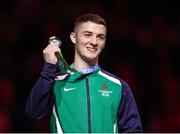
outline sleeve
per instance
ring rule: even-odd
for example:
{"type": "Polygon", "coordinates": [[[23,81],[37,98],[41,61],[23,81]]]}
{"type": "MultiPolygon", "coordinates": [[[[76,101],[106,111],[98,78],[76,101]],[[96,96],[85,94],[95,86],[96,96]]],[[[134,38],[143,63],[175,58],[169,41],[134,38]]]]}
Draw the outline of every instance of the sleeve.
{"type": "Polygon", "coordinates": [[[139,133],[143,132],[142,127],[142,126],[139,113],[137,107],[135,100],[130,88],[126,82],[122,81],[121,80],[122,84],[122,95],[121,102],[119,108],[117,117],[118,119],[117,121],[118,125],[118,129],[120,133],[139,133]]]}
{"type": "Polygon", "coordinates": [[[26,114],[28,119],[32,120],[36,120],[40,119],[43,115],[45,115],[47,111],[51,108],[52,93],[52,89],[54,84],[54,80],[56,76],[57,65],[52,64],[48,63],[45,62],[41,73],[40,72],[40,76],[31,90],[31,91],[27,99],[25,111],[26,114]]]}

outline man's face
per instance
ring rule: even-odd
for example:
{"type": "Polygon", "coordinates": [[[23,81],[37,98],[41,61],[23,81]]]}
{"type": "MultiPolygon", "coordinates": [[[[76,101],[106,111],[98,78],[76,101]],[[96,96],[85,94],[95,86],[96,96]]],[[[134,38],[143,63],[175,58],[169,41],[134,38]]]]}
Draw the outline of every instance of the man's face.
{"type": "Polygon", "coordinates": [[[79,25],[75,28],[75,32],[71,33],[71,39],[72,41],[75,45],[75,57],[79,59],[80,57],[80,60],[84,60],[85,62],[96,63],[98,62],[98,59],[99,55],[104,47],[105,47],[106,33],[106,28],[104,25],[93,23],[89,21],[90,22],[83,23],[79,25]]]}

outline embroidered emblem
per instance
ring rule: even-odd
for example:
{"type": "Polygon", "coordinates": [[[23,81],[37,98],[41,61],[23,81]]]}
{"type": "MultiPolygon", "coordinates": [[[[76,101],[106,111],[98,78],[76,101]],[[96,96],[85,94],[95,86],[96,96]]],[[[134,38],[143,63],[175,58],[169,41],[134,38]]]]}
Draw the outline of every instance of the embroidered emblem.
{"type": "Polygon", "coordinates": [[[103,83],[102,86],[102,90],[106,90],[108,87],[107,83],[103,83]]]}
{"type": "Polygon", "coordinates": [[[98,90],[98,92],[100,92],[102,96],[107,97],[111,96],[109,95],[112,94],[112,91],[108,90],[108,84],[106,83],[102,83],[101,90],[98,90]]]}

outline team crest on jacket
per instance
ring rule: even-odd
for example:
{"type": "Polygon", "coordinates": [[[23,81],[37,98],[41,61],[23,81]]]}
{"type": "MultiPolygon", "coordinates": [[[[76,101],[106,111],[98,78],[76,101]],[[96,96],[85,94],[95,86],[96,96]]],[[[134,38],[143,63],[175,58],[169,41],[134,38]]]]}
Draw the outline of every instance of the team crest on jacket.
{"type": "Polygon", "coordinates": [[[108,87],[107,83],[102,83],[102,85],[101,89],[104,90],[108,89],[108,87]]]}
{"type": "Polygon", "coordinates": [[[108,90],[108,84],[106,83],[102,83],[101,90],[98,90],[98,92],[100,92],[102,96],[107,97],[111,96],[109,95],[112,94],[112,91],[108,90]]]}

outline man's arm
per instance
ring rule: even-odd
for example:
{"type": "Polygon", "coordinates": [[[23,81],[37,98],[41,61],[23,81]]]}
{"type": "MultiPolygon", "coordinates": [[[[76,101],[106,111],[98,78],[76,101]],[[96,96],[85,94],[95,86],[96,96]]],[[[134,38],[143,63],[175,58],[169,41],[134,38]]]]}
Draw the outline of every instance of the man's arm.
{"type": "Polygon", "coordinates": [[[118,112],[118,126],[119,132],[128,133],[132,133],[130,132],[136,133],[143,132],[142,127],[142,126],[139,114],[135,100],[130,88],[129,87],[127,83],[123,81],[121,81],[122,85],[122,96],[120,106],[118,112]]]}
{"type": "Polygon", "coordinates": [[[26,107],[25,111],[27,116],[30,120],[37,120],[43,116],[51,107],[51,102],[50,104],[52,97],[52,89],[54,84],[54,80],[56,76],[57,65],[45,62],[44,65],[44,66],[39,78],[33,87],[27,100],[26,107]]]}

